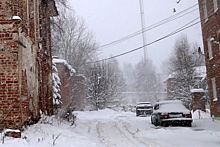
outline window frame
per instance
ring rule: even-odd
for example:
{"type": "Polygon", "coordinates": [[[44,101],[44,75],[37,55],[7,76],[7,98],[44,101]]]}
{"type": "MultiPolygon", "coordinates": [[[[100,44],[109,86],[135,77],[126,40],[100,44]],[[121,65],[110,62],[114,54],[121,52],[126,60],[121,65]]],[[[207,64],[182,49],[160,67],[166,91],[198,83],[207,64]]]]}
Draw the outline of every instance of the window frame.
{"type": "Polygon", "coordinates": [[[213,3],[214,7],[213,5],[214,10],[214,14],[217,10],[218,12],[218,0],[213,0],[213,3]]]}
{"type": "Polygon", "coordinates": [[[213,58],[213,53],[212,46],[212,42],[210,41],[211,37],[210,36],[207,40],[208,49],[209,55],[209,60],[212,60],[213,58]]]}
{"type": "Polygon", "coordinates": [[[217,41],[219,44],[218,43],[219,47],[219,55],[220,53],[220,43],[218,41],[220,40],[218,39],[220,36],[219,37],[220,33],[220,29],[216,32],[217,34],[217,41]]]}
{"type": "Polygon", "coordinates": [[[211,79],[212,83],[213,97],[213,101],[217,101],[218,100],[217,96],[217,92],[216,81],[215,77],[211,79]]]}
{"type": "Polygon", "coordinates": [[[203,5],[204,17],[206,23],[208,20],[208,11],[207,4],[206,0],[203,1],[203,5]]]}

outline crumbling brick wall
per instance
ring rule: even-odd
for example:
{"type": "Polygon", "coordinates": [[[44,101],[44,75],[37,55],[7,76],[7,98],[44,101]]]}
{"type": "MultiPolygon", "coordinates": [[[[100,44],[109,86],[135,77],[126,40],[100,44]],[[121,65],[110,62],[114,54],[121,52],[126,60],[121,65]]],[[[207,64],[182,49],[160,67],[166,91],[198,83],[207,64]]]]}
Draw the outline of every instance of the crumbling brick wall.
{"type": "MultiPolygon", "coordinates": [[[[0,3],[0,131],[7,129],[22,130],[22,127],[26,124],[36,122],[40,117],[40,110],[45,114],[52,115],[53,113],[52,84],[52,64],[51,49],[50,26],[50,16],[53,15],[48,5],[55,1],[51,0],[47,1],[34,0],[30,1],[22,0],[1,0],[0,3]],[[13,16],[19,16],[21,19],[13,19],[13,16]]],[[[19,137],[19,133],[15,133],[14,137],[19,137]]],[[[8,134],[13,136],[13,132],[8,134]]]]}
{"type": "Polygon", "coordinates": [[[62,103],[60,107],[62,108],[60,109],[66,110],[70,108],[71,104],[71,72],[67,67],[67,66],[62,63],[56,63],[56,67],[58,71],[58,75],[60,79],[61,84],[60,87],[60,91],[61,99],[62,103]]]}
{"type": "Polygon", "coordinates": [[[71,97],[72,101],[72,106],[74,109],[75,110],[82,110],[84,106],[84,86],[85,88],[84,83],[85,77],[83,76],[78,75],[78,76],[76,75],[74,76],[72,76],[71,89],[72,95],[71,93],[72,99],[71,97]]]}

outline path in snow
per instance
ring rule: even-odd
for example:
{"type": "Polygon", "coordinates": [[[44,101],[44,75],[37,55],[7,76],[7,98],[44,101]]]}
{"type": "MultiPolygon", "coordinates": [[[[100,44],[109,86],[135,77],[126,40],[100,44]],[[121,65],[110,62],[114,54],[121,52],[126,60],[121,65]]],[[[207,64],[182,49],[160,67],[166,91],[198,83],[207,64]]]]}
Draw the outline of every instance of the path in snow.
{"type": "Polygon", "coordinates": [[[78,112],[79,119],[76,126],[75,131],[81,135],[85,135],[92,140],[96,142],[98,147],[134,147],[132,146],[141,147],[182,147],[186,146],[191,147],[198,146],[202,147],[209,146],[215,147],[220,146],[220,130],[214,127],[220,127],[220,122],[212,122],[211,119],[204,118],[200,120],[196,118],[194,120],[193,127],[156,127],[150,123],[150,117],[136,117],[134,113],[130,112],[123,112],[119,113],[111,110],[101,110],[101,112],[87,112],[91,114],[87,114],[84,112],[78,112]],[[88,131],[83,131],[85,127],[86,126],[88,131]]]}
{"type": "MultiPolygon", "coordinates": [[[[10,138],[6,138],[4,144],[0,144],[3,147],[51,147],[53,142],[53,136],[57,136],[60,135],[55,142],[54,146],[61,147],[67,146],[70,147],[136,147],[199,147],[220,147],[220,121],[212,121],[208,114],[202,114],[203,119],[199,119],[195,117],[192,127],[156,127],[150,123],[150,117],[136,117],[134,112],[116,112],[109,109],[104,109],[106,110],[81,112],[73,112],[77,114],[76,126],[70,126],[70,124],[64,121],[60,125],[55,118],[52,124],[40,124],[40,123],[30,126],[27,130],[22,133],[22,138],[18,139],[10,138]]],[[[195,112],[193,116],[196,116],[195,112]]]]}

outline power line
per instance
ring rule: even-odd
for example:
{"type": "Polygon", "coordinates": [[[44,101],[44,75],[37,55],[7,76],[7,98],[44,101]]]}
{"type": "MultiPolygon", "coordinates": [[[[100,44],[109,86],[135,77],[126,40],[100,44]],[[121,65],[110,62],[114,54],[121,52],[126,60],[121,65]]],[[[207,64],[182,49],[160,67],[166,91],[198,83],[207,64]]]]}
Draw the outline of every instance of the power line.
{"type": "Polygon", "coordinates": [[[182,15],[181,14],[189,10],[198,5],[199,4],[196,4],[172,16],[162,20],[150,26],[149,26],[143,30],[141,30],[126,36],[122,38],[117,40],[101,46],[98,49],[104,48],[115,45],[116,44],[120,43],[131,38],[136,36],[140,34],[144,31],[145,32],[153,29],[167,23],[177,19],[193,12],[197,10],[198,10],[198,8],[194,9],[193,10],[182,15]]]}
{"type": "MultiPolygon", "coordinates": [[[[147,44],[146,46],[150,45],[162,40],[174,35],[175,34],[176,34],[195,25],[205,20],[206,19],[203,19],[197,22],[190,25],[189,24],[193,22],[200,17],[197,17],[197,18],[188,23],[176,30],[163,37],[160,38],[152,42],[147,44]],[[188,25],[190,26],[187,26],[188,25]]],[[[88,62],[87,64],[95,63],[103,61],[108,60],[119,57],[119,56],[123,56],[124,55],[138,50],[144,47],[145,46],[141,46],[141,47],[136,48],[118,55],[107,58],[100,60],[99,60],[92,62],[88,62]]],[[[208,18],[210,18],[216,14],[214,12],[213,14],[208,16],[208,18]]]]}
{"type": "MultiPolygon", "coordinates": [[[[185,25],[174,31],[167,35],[156,40],[145,45],[146,46],[152,45],[153,44],[157,42],[167,38],[186,29],[191,27],[201,22],[202,21],[199,21],[193,24],[189,25],[191,23],[198,19],[200,17],[197,17],[197,18],[193,20],[185,25]],[[188,25],[190,26],[187,26],[188,25]]],[[[129,53],[142,49],[144,46],[142,46],[137,48],[136,48],[132,50],[125,52],[121,54],[118,54],[118,55],[107,58],[100,60],[99,60],[92,62],[87,62],[90,63],[94,63],[103,61],[115,58],[121,56],[122,56],[129,53]]]]}

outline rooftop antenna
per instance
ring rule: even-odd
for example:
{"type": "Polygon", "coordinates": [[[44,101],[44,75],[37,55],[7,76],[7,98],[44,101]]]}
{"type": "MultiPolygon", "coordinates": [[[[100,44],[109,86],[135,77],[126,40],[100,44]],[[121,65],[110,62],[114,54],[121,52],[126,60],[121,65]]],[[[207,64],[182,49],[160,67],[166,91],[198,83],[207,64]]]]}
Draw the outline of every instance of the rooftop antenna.
{"type": "Polygon", "coordinates": [[[144,59],[145,63],[148,59],[146,58],[148,58],[147,55],[148,57],[147,52],[147,48],[146,44],[147,44],[146,36],[146,32],[144,31],[145,27],[145,18],[144,13],[143,0],[139,0],[140,2],[140,10],[141,18],[142,32],[143,45],[144,47],[143,46],[144,54],[144,59]]]}

